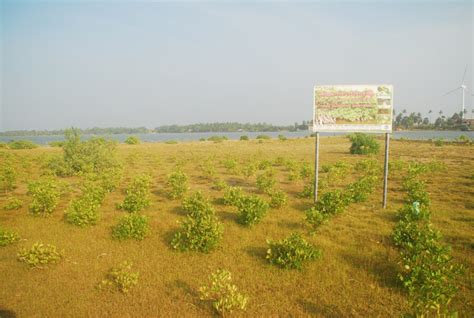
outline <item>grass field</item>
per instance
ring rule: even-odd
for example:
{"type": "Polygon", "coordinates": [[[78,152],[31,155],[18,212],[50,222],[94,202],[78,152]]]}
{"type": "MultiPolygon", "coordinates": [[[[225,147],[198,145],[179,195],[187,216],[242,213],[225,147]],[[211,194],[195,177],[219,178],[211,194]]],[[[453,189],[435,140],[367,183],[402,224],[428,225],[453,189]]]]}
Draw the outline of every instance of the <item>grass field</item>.
{"type": "MultiPolygon", "coordinates": [[[[381,209],[382,182],[367,202],[353,204],[312,235],[304,219],[304,211],[311,206],[311,200],[297,197],[303,188],[303,181],[288,181],[288,170],[283,166],[275,166],[278,187],[288,194],[288,204],[280,209],[271,209],[261,223],[249,228],[236,223],[236,209],[220,204],[223,192],[212,188],[212,178],[218,178],[268,199],[266,195],[256,189],[254,176],[248,178],[227,172],[220,161],[227,158],[235,158],[240,168],[246,160],[275,160],[280,157],[314,165],[314,138],[285,140],[204,142],[194,142],[173,144],[151,143],[130,146],[121,144],[117,151],[125,169],[119,189],[107,195],[100,209],[102,218],[96,226],[81,228],[64,222],[64,212],[70,202],[77,194],[82,181],[80,177],[58,178],[71,185],[71,191],[60,199],[60,203],[49,218],[34,217],[28,213],[28,203],[32,200],[27,193],[27,183],[40,177],[42,158],[51,153],[60,153],[63,149],[46,147],[28,150],[0,150],[13,154],[19,177],[12,194],[26,202],[20,210],[0,211],[0,226],[18,233],[21,240],[11,245],[0,248],[0,314],[9,311],[20,317],[68,317],[103,316],[119,317],[194,316],[216,315],[210,304],[199,299],[198,287],[208,283],[208,275],[221,267],[232,272],[234,282],[249,298],[247,311],[232,313],[237,316],[397,317],[409,311],[406,293],[397,277],[399,256],[390,236],[397,221],[396,212],[402,203],[401,179],[403,170],[391,171],[389,178],[388,206],[386,210],[381,209]],[[219,218],[224,224],[223,238],[218,248],[209,254],[174,251],[169,244],[184,217],[180,200],[170,200],[166,194],[166,179],[178,161],[189,178],[190,193],[200,189],[211,198],[219,218]],[[153,178],[152,205],[142,213],[150,217],[151,234],[143,240],[116,241],[111,239],[111,228],[125,212],[116,209],[116,204],[123,201],[125,188],[132,178],[139,173],[149,173],[153,178]],[[322,258],[306,264],[301,271],[281,269],[266,262],[267,239],[279,240],[295,231],[303,233],[304,238],[322,250],[322,258]],[[138,285],[127,294],[98,290],[97,286],[110,268],[125,260],[132,261],[140,276],[138,285]],[[16,259],[20,248],[29,247],[36,241],[53,244],[64,251],[65,257],[62,261],[45,269],[31,269],[16,259]],[[214,163],[218,174],[211,178],[203,176],[201,164],[207,160],[214,163]]],[[[474,267],[474,147],[465,145],[446,145],[440,148],[424,142],[391,141],[390,160],[401,162],[413,160],[424,162],[436,161],[444,164],[447,168],[425,176],[432,203],[433,223],[443,234],[445,242],[451,245],[454,258],[467,268],[459,292],[451,306],[463,317],[471,316],[474,311],[473,271],[474,267]]],[[[341,161],[353,164],[367,157],[348,153],[349,141],[341,137],[322,137],[320,157],[321,166],[341,161]]],[[[334,184],[336,188],[354,180],[350,172],[334,184]]],[[[1,195],[0,207],[5,204],[7,195],[1,195]]],[[[383,153],[375,156],[382,167],[383,153]]]]}

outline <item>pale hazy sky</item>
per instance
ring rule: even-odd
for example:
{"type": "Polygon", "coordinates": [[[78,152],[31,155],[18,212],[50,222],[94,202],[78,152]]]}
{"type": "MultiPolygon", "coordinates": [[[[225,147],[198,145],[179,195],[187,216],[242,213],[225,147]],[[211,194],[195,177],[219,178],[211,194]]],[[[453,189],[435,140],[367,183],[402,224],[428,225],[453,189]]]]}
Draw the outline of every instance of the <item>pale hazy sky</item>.
{"type": "Polygon", "coordinates": [[[76,126],[80,127],[145,126],[152,128],[159,125],[218,121],[267,122],[284,125],[312,117],[312,89],[315,84],[393,84],[395,109],[427,113],[430,108],[436,113],[441,109],[448,114],[461,109],[461,92],[441,97],[446,92],[460,85],[464,68],[468,64],[466,104],[470,114],[473,105],[474,29],[474,1],[435,1],[331,2],[327,1],[299,2],[200,2],[100,1],[48,1],[0,0],[1,87],[0,130],[31,129],[54,129],[76,126]]]}

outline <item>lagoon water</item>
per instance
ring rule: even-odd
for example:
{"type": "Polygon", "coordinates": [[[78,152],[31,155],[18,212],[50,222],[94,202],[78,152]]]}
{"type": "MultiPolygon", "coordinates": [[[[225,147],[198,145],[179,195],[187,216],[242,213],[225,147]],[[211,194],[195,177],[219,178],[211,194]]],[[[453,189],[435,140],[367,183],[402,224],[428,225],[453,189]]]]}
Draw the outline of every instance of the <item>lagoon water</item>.
{"type": "MultiPolygon", "coordinates": [[[[196,141],[202,138],[206,139],[212,136],[225,136],[229,139],[234,140],[238,140],[243,135],[247,135],[250,139],[254,139],[259,135],[264,134],[276,139],[279,135],[283,135],[289,138],[303,138],[311,134],[307,131],[298,131],[296,132],[224,132],[220,133],[216,132],[198,133],[160,133],[136,134],[142,141],[149,142],[163,142],[172,140],[179,141],[196,141]]],[[[468,136],[470,139],[474,139],[474,131],[397,131],[392,133],[392,138],[397,139],[403,138],[417,140],[440,139],[451,140],[455,139],[462,135],[468,136]]],[[[7,142],[13,140],[29,140],[38,144],[47,144],[52,141],[60,141],[64,139],[64,136],[48,135],[43,136],[0,136],[0,142],[7,142]]],[[[130,135],[128,134],[114,134],[110,135],[99,135],[103,137],[122,142],[130,135]]],[[[348,133],[321,133],[321,136],[330,136],[343,135],[348,133]]],[[[84,140],[96,136],[94,135],[83,135],[84,140]]]]}

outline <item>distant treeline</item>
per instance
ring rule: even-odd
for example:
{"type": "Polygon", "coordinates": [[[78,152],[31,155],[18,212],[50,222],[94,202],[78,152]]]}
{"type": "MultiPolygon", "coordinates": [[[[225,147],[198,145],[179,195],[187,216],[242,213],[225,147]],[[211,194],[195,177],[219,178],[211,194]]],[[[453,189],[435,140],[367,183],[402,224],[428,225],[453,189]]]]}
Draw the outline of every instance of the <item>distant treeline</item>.
{"type": "MultiPolygon", "coordinates": [[[[272,132],[285,131],[308,130],[308,123],[304,120],[301,124],[295,123],[294,125],[280,126],[264,123],[239,123],[235,122],[219,123],[204,123],[185,125],[168,125],[156,127],[155,129],[149,129],[145,127],[131,128],[120,127],[104,128],[100,128],[96,127],[88,129],[76,129],[83,135],[100,135],[123,134],[135,134],[158,133],[175,133],[198,132],[272,132]]],[[[60,130],[23,130],[0,132],[0,136],[27,136],[64,135],[65,129],[60,130]]]]}

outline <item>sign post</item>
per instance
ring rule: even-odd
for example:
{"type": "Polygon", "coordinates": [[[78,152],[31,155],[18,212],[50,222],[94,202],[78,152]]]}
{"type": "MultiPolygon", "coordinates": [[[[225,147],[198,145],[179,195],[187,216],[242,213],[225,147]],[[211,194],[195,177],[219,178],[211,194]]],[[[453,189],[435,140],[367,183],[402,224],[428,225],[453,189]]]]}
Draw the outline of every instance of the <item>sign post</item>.
{"type": "Polygon", "coordinates": [[[377,133],[385,133],[385,151],[384,174],[383,203],[383,208],[386,208],[387,198],[388,172],[389,136],[392,130],[393,98],[393,85],[379,84],[381,85],[336,85],[314,86],[314,102],[313,131],[315,134],[315,169],[314,192],[314,202],[317,202],[318,188],[319,146],[319,132],[354,132],[377,133]]]}

